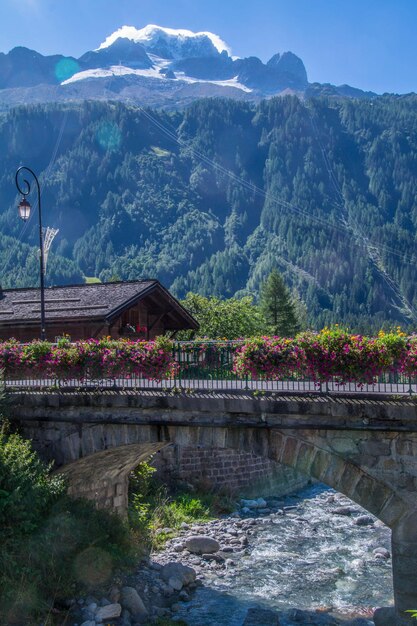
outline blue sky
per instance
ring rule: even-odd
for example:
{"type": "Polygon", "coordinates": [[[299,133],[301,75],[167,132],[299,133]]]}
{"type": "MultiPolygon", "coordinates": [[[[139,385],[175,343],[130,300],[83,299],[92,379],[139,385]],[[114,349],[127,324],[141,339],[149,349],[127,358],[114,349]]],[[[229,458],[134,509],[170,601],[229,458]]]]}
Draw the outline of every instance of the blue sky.
{"type": "Polygon", "coordinates": [[[196,31],[208,30],[217,34],[228,43],[236,56],[257,56],[266,62],[274,53],[290,50],[299,55],[305,63],[310,81],[344,83],[382,93],[386,91],[404,93],[417,90],[417,0],[181,0],[0,0],[0,51],[5,52],[18,45],[25,45],[44,54],[60,53],[77,56],[90,49],[96,48],[113,31],[125,24],[140,28],[150,23],[176,28],[185,28],[196,31]]]}

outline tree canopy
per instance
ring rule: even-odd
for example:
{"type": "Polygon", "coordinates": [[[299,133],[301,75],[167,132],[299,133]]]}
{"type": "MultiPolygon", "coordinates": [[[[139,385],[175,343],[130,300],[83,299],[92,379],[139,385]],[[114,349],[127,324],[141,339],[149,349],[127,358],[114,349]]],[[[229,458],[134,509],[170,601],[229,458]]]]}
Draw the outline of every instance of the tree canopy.
{"type": "MultiPolygon", "coordinates": [[[[236,339],[256,336],[265,333],[267,329],[265,321],[259,307],[253,302],[253,298],[248,296],[241,298],[220,299],[215,297],[208,298],[194,293],[188,293],[182,303],[189,312],[196,318],[200,325],[198,336],[213,339],[236,339]]],[[[185,337],[191,337],[190,333],[181,335],[185,337]]]]}
{"type": "Polygon", "coordinates": [[[270,333],[274,335],[286,337],[293,337],[300,329],[300,324],[297,318],[297,314],[296,307],[282,277],[276,269],[273,269],[266,280],[262,285],[260,291],[260,306],[270,333]]]}

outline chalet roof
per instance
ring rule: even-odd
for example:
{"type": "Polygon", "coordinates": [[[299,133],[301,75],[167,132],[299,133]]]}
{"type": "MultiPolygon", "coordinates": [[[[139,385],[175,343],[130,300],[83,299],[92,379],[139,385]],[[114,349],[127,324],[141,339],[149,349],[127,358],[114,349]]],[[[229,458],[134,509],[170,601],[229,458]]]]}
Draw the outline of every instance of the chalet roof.
{"type": "MultiPolygon", "coordinates": [[[[48,322],[95,320],[109,322],[120,316],[122,312],[148,296],[156,298],[165,304],[170,311],[181,317],[185,328],[198,328],[198,323],[170,293],[156,279],[147,280],[59,286],[45,288],[45,314],[48,322]]],[[[38,323],[40,319],[40,288],[27,288],[25,289],[5,289],[0,292],[0,327],[14,325],[18,323],[38,323]]]]}

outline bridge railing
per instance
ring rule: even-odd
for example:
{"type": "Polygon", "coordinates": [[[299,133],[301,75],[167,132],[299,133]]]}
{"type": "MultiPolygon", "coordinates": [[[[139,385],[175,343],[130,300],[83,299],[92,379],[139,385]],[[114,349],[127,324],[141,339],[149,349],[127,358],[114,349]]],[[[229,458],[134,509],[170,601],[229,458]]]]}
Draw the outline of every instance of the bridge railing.
{"type": "Polygon", "coordinates": [[[194,389],[197,383],[199,390],[236,390],[264,392],[334,394],[349,393],[389,394],[411,395],[417,392],[417,379],[395,372],[387,372],[380,376],[375,384],[363,384],[349,383],[341,384],[335,380],[319,383],[298,374],[276,380],[249,375],[241,376],[234,371],[234,361],[236,349],[243,345],[243,341],[208,342],[180,342],[174,346],[175,359],[179,366],[175,381],[175,386],[184,389],[194,389]]]}
{"type": "Polygon", "coordinates": [[[334,380],[320,383],[296,374],[275,380],[264,377],[237,374],[234,368],[235,351],[242,345],[242,341],[202,341],[198,342],[176,342],[173,347],[173,358],[177,364],[174,376],[161,380],[153,380],[136,374],[98,378],[85,371],[77,378],[66,379],[33,375],[18,377],[6,377],[5,386],[9,391],[59,390],[64,391],[87,390],[104,391],[108,390],[129,391],[163,391],[170,392],[183,391],[191,393],[197,391],[234,392],[252,392],[256,395],[269,392],[275,392],[287,394],[366,394],[403,395],[417,394],[417,379],[395,372],[387,372],[381,375],[374,384],[340,383],[334,380]]]}

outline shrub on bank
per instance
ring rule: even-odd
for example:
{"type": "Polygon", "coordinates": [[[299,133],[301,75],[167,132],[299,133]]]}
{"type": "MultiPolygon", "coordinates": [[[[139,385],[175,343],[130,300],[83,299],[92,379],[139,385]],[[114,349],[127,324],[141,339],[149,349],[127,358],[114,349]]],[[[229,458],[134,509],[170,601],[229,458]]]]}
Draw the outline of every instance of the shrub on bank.
{"type": "Polygon", "coordinates": [[[30,443],[16,434],[8,434],[4,428],[0,435],[0,532],[1,540],[0,563],[0,624],[26,624],[39,623],[35,616],[46,615],[60,599],[72,597],[76,592],[107,581],[114,569],[132,563],[136,553],[135,542],[126,524],[118,516],[96,510],[91,502],[73,500],[65,495],[66,487],[62,478],[50,475],[50,468],[42,462],[31,448],[30,443]]]}

